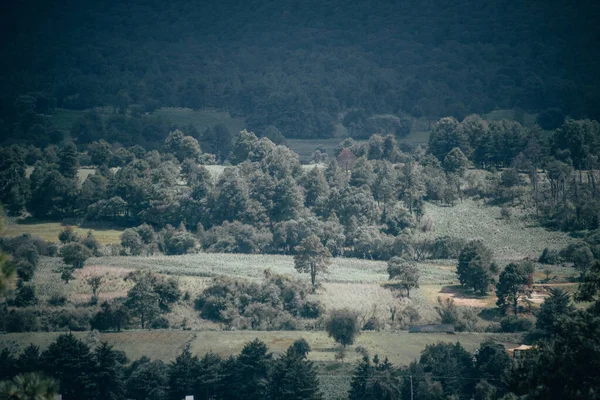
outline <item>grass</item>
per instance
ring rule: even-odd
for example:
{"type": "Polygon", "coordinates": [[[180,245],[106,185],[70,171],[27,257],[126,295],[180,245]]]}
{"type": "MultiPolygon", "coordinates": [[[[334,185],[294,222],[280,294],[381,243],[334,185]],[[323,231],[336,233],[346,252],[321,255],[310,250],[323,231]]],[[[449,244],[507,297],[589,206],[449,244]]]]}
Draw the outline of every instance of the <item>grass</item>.
{"type": "Polygon", "coordinates": [[[466,199],[453,207],[441,206],[426,202],[425,211],[425,216],[433,222],[433,230],[419,235],[428,237],[449,236],[468,240],[481,239],[489,248],[493,249],[496,260],[505,263],[526,258],[537,259],[545,247],[553,249],[561,249],[573,241],[565,232],[550,231],[538,226],[532,226],[517,216],[508,221],[500,218],[501,207],[486,205],[481,201],[466,199]]]}
{"type": "MultiPolygon", "coordinates": [[[[68,225],[58,222],[41,222],[33,221],[29,222],[28,221],[17,223],[8,223],[5,227],[2,236],[7,236],[11,237],[26,233],[39,237],[44,240],[52,242],[58,242],[58,234],[68,225]]],[[[92,231],[94,235],[100,243],[104,245],[120,243],[120,237],[122,230],[113,229],[91,228],[73,226],[75,230],[80,236],[85,237],[88,231],[92,231]]]]}
{"type": "MultiPolygon", "coordinates": [[[[308,275],[298,273],[293,267],[293,257],[280,255],[259,255],[208,253],[195,254],[178,256],[123,257],[110,257],[92,258],[87,261],[85,265],[97,265],[119,267],[135,269],[147,267],[156,272],[171,275],[209,277],[223,275],[241,278],[262,278],[265,269],[271,269],[274,273],[290,275],[302,279],[308,280],[308,275]]],[[[368,283],[385,281],[387,277],[385,262],[373,261],[345,258],[333,258],[328,274],[316,277],[318,281],[327,282],[359,282],[368,283]]]]}
{"type": "MultiPolygon", "coordinates": [[[[211,351],[224,357],[234,354],[238,354],[246,343],[256,338],[265,341],[271,352],[282,354],[296,339],[305,338],[313,350],[309,355],[310,359],[319,362],[332,362],[338,348],[334,341],[323,331],[197,331],[163,330],[143,331],[134,331],[107,333],[73,332],[76,337],[91,344],[106,341],[116,349],[124,351],[131,361],[145,355],[165,361],[172,361],[188,343],[192,352],[201,355],[211,351]]],[[[371,354],[386,355],[395,365],[407,365],[418,357],[426,345],[442,341],[449,342],[459,342],[468,350],[472,352],[478,348],[480,343],[492,336],[488,334],[472,334],[462,333],[453,335],[443,334],[410,334],[406,332],[361,332],[354,345],[348,349],[346,363],[355,363],[362,357],[353,350],[357,345],[367,348],[371,354]]],[[[32,342],[44,349],[62,333],[55,332],[36,332],[34,333],[13,333],[0,335],[0,347],[9,347],[21,350],[32,342]]]]}
{"type": "Polygon", "coordinates": [[[208,127],[222,123],[227,127],[230,132],[234,135],[246,127],[244,118],[233,117],[227,112],[208,109],[200,110],[195,110],[184,108],[163,107],[155,111],[153,115],[161,116],[175,123],[180,126],[194,125],[199,132],[203,132],[208,127]]]}

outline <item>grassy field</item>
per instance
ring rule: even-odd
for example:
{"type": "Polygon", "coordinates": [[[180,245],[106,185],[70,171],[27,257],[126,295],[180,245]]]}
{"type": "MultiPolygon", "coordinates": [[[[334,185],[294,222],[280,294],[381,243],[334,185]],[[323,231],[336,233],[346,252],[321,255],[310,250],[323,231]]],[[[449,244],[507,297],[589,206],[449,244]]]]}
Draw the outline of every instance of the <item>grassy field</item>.
{"type": "MultiPolygon", "coordinates": [[[[258,338],[267,344],[271,352],[282,353],[297,339],[305,338],[313,349],[308,358],[315,361],[332,362],[338,348],[334,341],[321,331],[198,331],[164,330],[143,331],[134,331],[107,333],[73,332],[75,336],[91,344],[106,341],[117,349],[125,352],[131,360],[144,356],[171,362],[188,343],[192,352],[196,354],[202,354],[211,351],[225,357],[232,354],[238,354],[248,341],[258,338]]],[[[478,348],[480,343],[494,336],[489,334],[463,333],[450,335],[446,334],[410,334],[406,332],[362,332],[358,337],[355,345],[349,348],[345,362],[357,362],[361,356],[352,350],[358,346],[363,346],[372,354],[387,355],[392,363],[399,365],[406,365],[417,358],[426,345],[439,342],[459,342],[471,352],[478,348]]],[[[31,343],[45,349],[60,333],[36,332],[32,333],[14,333],[0,335],[0,347],[10,347],[16,349],[22,349],[31,343]]],[[[514,343],[504,343],[510,346],[514,343]]]]}
{"type": "MultiPolygon", "coordinates": [[[[30,222],[14,223],[7,223],[1,236],[15,236],[26,233],[39,237],[44,240],[52,242],[58,242],[58,234],[68,225],[57,222],[30,222]]],[[[73,226],[76,232],[83,237],[91,230],[100,243],[106,245],[120,243],[120,236],[123,230],[109,229],[89,228],[73,226]]]]}
{"type": "Polygon", "coordinates": [[[233,117],[227,112],[212,110],[208,109],[195,111],[191,109],[181,108],[164,107],[155,111],[153,115],[161,116],[175,123],[180,126],[185,126],[190,124],[196,127],[199,132],[203,132],[208,127],[222,123],[227,127],[231,134],[235,134],[245,128],[246,124],[244,118],[233,117]]]}
{"type": "MultiPolygon", "coordinates": [[[[202,355],[208,352],[214,352],[223,357],[239,354],[245,343],[257,338],[265,342],[272,353],[281,354],[297,339],[303,338],[308,341],[312,349],[308,357],[317,364],[320,387],[325,400],[339,399],[348,392],[352,375],[356,364],[361,357],[355,350],[358,345],[367,349],[371,355],[377,354],[388,357],[394,365],[406,365],[418,358],[426,345],[441,342],[460,342],[469,352],[474,352],[484,340],[499,338],[488,334],[410,334],[406,332],[385,333],[381,332],[364,332],[359,335],[354,346],[348,348],[344,362],[334,361],[334,355],[338,349],[333,340],[327,337],[326,332],[314,331],[303,332],[295,331],[284,332],[246,331],[201,331],[156,330],[152,331],[131,331],[118,333],[74,332],[75,336],[93,346],[105,340],[116,349],[124,351],[130,361],[144,356],[169,362],[173,360],[188,343],[193,354],[202,355]]],[[[38,332],[40,333],[0,334],[0,348],[7,347],[19,351],[32,343],[44,350],[60,333],[38,332]]],[[[506,346],[515,347],[518,343],[500,341],[506,346]]]]}
{"type": "Polygon", "coordinates": [[[538,226],[532,226],[529,222],[522,220],[520,216],[516,215],[510,220],[501,219],[500,207],[486,205],[481,201],[468,199],[456,204],[454,207],[441,206],[426,202],[425,211],[425,216],[434,222],[432,231],[420,235],[429,237],[448,236],[462,238],[467,240],[480,239],[489,247],[494,250],[494,257],[502,263],[525,258],[537,259],[545,247],[556,249],[564,247],[573,241],[565,232],[550,231],[538,226]]]}

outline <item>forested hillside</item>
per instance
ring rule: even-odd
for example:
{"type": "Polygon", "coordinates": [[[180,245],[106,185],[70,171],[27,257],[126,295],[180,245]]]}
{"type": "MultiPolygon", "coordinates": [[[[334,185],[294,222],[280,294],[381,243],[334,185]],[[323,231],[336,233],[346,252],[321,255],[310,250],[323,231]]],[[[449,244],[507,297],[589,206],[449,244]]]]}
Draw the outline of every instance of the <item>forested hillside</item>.
{"type": "Polygon", "coordinates": [[[112,106],[123,112],[150,112],[161,106],[222,109],[246,118],[248,129],[262,135],[269,126],[290,138],[321,138],[333,136],[334,124],[342,122],[354,138],[367,137],[376,132],[406,134],[410,118],[453,116],[460,120],[466,115],[500,109],[543,112],[541,123],[551,130],[561,124],[563,116],[599,119],[600,92],[597,21],[600,11],[595,1],[561,2],[475,0],[462,2],[440,1],[365,1],[315,0],[187,2],[182,0],[158,1],[47,2],[28,0],[17,3],[7,2],[0,7],[3,63],[0,68],[0,137],[15,140],[52,133],[49,119],[22,118],[28,110],[47,115],[55,107],[80,110],[98,106],[112,106]]]}

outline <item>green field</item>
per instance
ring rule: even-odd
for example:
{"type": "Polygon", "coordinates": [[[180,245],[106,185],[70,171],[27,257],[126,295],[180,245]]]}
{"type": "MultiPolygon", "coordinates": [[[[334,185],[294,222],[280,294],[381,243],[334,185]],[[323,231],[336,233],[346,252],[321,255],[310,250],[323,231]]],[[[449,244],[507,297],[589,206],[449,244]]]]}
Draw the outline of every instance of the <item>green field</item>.
{"type": "Polygon", "coordinates": [[[428,202],[425,207],[425,217],[432,221],[433,229],[426,233],[420,233],[421,236],[430,237],[449,236],[468,240],[480,239],[494,251],[494,257],[501,262],[520,260],[527,257],[537,260],[544,248],[560,249],[566,246],[574,240],[564,232],[547,230],[524,219],[525,215],[518,213],[519,209],[514,209],[516,213],[510,220],[501,219],[500,207],[487,205],[482,201],[466,199],[452,207],[436,205],[428,202]]]}
{"type": "MultiPolygon", "coordinates": [[[[1,236],[7,236],[11,237],[26,233],[39,237],[44,240],[52,242],[58,242],[58,235],[68,224],[56,222],[30,222],[14,223],[7,223],[1,236]]],[[[83,237],[91,230],[100,243],[104,245],[120,243],[120,236],[123,230],[111,229],[88,228],[73,226],[76,232],[83,237]]]]}
{"type": "MultiPolygon", "coordinates": [[[[312,349],[309,358],[315,361],[333,362],[333,355],[338,349],[335,343],[325,332],[315,331],[200,331],[163,330],[143,331],[134,331],[107,333],[73,332],[75,336],[91,344],[106,341],[117,349],[125,352],[131,360],[144,356],[171,362],[188,342],[193,353],[202,354],[211,351],[223,356],[239,353],[245,343],[256,338],[263,340],[268,346],[271,352],[282,353],[297,339],[303,338],[308,341],[312,349]]],[[[410,334],[406,332],[362,332],[353,347],[362,346],[368,349],[371,354],[387,355],[392,363],[399,365],[406,365],[418,357],[427,344],[441,342],[459,342],[471,352],[478,348],[480,343],[496,336],[489,334],[465,333],[449,335],[445,334],[410,334]]],[[[35,333],[13,333],[0,335],[0,347],[8,346],[17,349],[22,349],[31,343],[45,349],[60,333],[33,332],[35,333]]],[[[347,353],[346,362],[356,362],[362,357],[351,349],[347,353]]],[[[515,343],[504,343],[509,346],[515,343]]]]}

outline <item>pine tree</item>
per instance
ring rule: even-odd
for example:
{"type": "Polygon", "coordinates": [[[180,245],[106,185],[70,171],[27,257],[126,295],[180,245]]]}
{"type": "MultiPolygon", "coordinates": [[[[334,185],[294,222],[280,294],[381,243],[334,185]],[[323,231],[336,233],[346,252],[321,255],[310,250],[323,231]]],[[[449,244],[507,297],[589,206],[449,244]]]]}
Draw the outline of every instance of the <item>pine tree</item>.
{"type": "Polygon", "coordinates": [[[169,366],[169,376],[170,398],[175,399],[183,399],[187,395],[193,395],[199,370],[199,361],[197,356],[192,355],[188,345],[186,345],[183,350],[169,366]]]}
{"type": "Polygon", "coordinates": [[[318,400],[322,398],[319,388],[319,384],[317,376],[317,370],[313,362],[307,360],[305,355],[296,351],[293,346],[289,347],[285,355],[280,358],[273,363],[272,371],[270,382],[270,400],[318,400]]]}
{"type": "Polygon", "coordinates": [[[61,150],[59,154],[59,170],[62,175],[66,178],[75,178],[79,167],[78,158],[78,153],[76,145],[72,142],[67,142],[61,150]]]}

